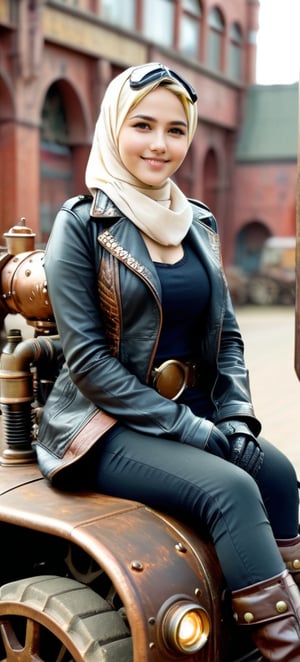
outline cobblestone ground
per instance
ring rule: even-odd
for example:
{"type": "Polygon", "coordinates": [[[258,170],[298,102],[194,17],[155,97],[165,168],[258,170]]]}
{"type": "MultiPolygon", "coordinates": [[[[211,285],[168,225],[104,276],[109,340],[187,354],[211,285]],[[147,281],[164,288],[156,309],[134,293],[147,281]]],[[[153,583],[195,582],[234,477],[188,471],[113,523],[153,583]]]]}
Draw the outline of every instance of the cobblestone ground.
{"type": "Polygon", "coordinates": [[[275,307],[263,308],[249,306],[237,309],[237,316],[244,339],[245,345],[245,357],[250,375],[250,383],[255,412],[262,423],[262,434],[286,453],[294,463],[300,479],[300,437],[299,433],[300,421],[300,385],[294,369],[294,328],[295,324],[294,309],[290,307],[275,307]]]}

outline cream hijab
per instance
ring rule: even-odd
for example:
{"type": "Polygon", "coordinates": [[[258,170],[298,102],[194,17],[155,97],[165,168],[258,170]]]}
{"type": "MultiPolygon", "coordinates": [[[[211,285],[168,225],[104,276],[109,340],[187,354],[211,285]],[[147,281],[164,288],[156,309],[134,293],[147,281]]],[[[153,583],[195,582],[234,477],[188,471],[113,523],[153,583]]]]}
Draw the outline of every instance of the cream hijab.
{"type": "MultiPolygon", "coordinates": [[[[159,188],[145,185],[128,171],[121,161],[118,149],[118,137],[120,129],[129,111],[151,91],[157,87],[159,83],[151,83],[138,91],[130,88],[129,79],[131,73],[135,67],[131,67],[112,80],[107,89],[102,102],[100,114],[96,126],[91,150],[86,170],[86,183],[94,198],[99,189],[105,192],[121,211],[127,217],[146,235],[158,243],[167,246],[178,246],[186,234],[192,222],[192,209],[187,199],[174,182],[170,178],[159,188]]],[[[184,87],[176,82],[169,82],[166,86],[179,97],[184,107],[188,122],[188,144],[190,145],[196,129],[198,116],[196,103],[192,103],[184,87]]]]}

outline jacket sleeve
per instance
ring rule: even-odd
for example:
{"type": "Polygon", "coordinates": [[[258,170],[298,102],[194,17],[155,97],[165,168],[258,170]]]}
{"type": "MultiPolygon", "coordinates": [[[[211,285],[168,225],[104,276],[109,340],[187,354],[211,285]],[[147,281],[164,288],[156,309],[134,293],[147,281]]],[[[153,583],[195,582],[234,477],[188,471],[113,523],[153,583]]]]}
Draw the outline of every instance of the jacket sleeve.
{"type": "MultiPolygon", "coordinates": [[[[55,221],[45,256],[45,269],[49,294],[58,329],[69,374],[72,381],[88,401],[133,429],[155,435],[170,437],[186,443],[203,445],[203,439],[210,431],[204,420],[194,415],[188,407],[163,398],[155,390],[143,383],[134,375],[116,358],[110,353],[102,322],[98,298],[97,283],[100,249],[97,243],[97,224],[83,218],[83,208],[79,214],[75,205],[72,209],[62,208],[55,221]]],[[[53,408],[53,394],[50,398],[53,408]]],[[[67,394],[61,393],[62,400],[67,394]]]]}
{"type": "Polygon", "coordinates": [[[239,431],[243,431],[245,422],[252,433],[256,436],[260,433],[261,425],[259,421],[255,416],[251,396],[249,380],[249,375],[244,358],[244,343],[232,304],[228,286],[225,279],[226,304],[224,316],[219,339],[218,368],[218,375],[214,385],[213,396],[216,408],[215,424],[231,419],[240,420],[241,424],[239,431]]]}
{"type": "Polygon", "coordinates": [[[241,430],[246,424],[255,436],[261,431],[261,424],[255,416],[251,396],[248,371],[244,359],[244,344],[236,317],[223,267],[217,221],[207,206],[193,200],[194,218],[201,222],[195,225],[201,235],[204,242],[202,252],[202,259],[207,258],[206,267],[209,274],[212,288],[211,295],[210,315],[208,325],[208,332],[203,339],[202,354],[207,360],[207,375],[211,382],[211,395],[214,408],[213,420],[217,425],[222,421],[233,419],[241,422],[241,430]],[[203,236],[201,225],[207,229],[203,236]]]}

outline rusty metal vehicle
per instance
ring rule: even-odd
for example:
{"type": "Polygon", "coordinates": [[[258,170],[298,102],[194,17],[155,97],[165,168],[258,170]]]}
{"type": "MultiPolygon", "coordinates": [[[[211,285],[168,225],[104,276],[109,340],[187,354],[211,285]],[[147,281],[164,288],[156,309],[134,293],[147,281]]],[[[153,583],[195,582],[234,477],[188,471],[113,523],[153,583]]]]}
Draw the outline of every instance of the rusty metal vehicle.
{"type": "Polygon", "coordinates": [[[275,304],[294,305],[295,301],[295,265],[296,237],[271,237],[265,241],[262,251],[260,261],[259,270],[255,273],[248,277],[247,290],[248,300],[252,303],[258,305],[273,305],[275,304]]]}
{"type": "Polygon", "coordinates": [[[40,474],[31,445],[35,435],[40,412],[55,379],[62,357],[43,269],[43,251],[34,249],[34,235],[23,221],[6,233],[7,248],[0,257],[0,313],[2,322],[10,315],[20,315],[32,332],[31,337],[23,339],[21,329],[9,329],[2,346],[0,365],[0,396],[2,439],[2,452],[0,462],[0,526],[1,548],[0,591],[0,659],[9,662],[147,662],[254,662],[261,659],[243,633],[241,637],[233,619],[227,592],[213,546],[184,523],[136,502],[113,498],[90,492],[65,492],[54,489],[40,474]]]}

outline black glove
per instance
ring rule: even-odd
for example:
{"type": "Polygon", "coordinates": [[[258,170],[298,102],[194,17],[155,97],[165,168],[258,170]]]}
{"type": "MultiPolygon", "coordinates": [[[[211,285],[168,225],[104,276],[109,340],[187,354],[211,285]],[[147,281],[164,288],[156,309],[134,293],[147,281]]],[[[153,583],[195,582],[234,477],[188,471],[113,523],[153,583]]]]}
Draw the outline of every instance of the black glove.
{"type": "Polygon", "coordinates": [[[198,448],[202,449],[223,459],[229,459],[230,451],[230,445],[228,440],[221,430],[210,421],[203,418],[201,421],[199,428],[199,436],[190,443],[198,448]]]}
{"type": "Polygon", "coordinates": [[[205,446],[205,450],[212,454],[216,455],[224,459],[230,459],[230,444],[228,440],[224,434],[215,426],[213,426],[210,433],[209,437],[207,439],[205,446]]]}
{"type": "Polygon", "coordinates": [[[230,445],[229,461],[243,469],[253,477],[255,478],[262,464],[263,460],[264,454],[258,442],[245,423],[241,421],[223,421],[216,426],[226,435],[230,445]]]}

